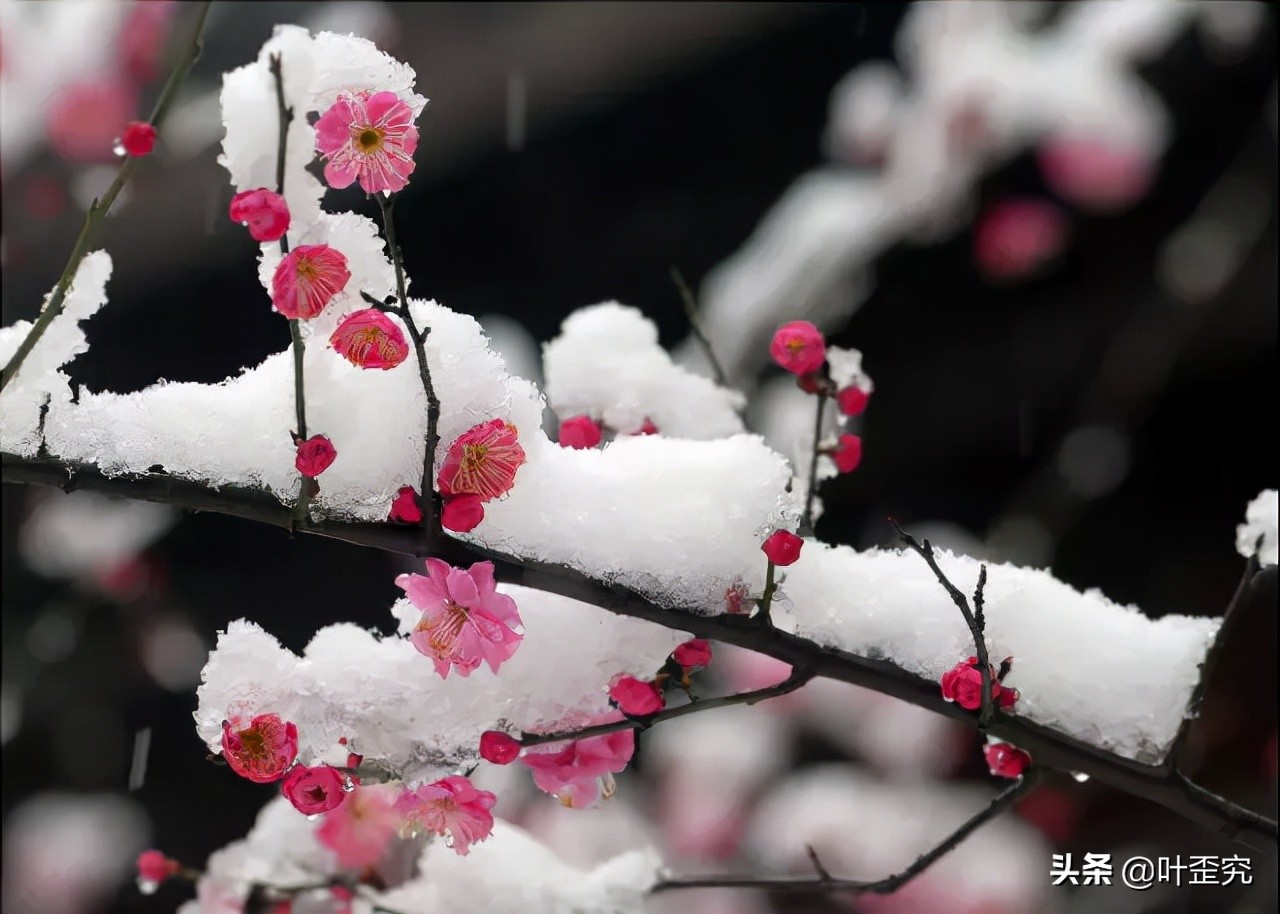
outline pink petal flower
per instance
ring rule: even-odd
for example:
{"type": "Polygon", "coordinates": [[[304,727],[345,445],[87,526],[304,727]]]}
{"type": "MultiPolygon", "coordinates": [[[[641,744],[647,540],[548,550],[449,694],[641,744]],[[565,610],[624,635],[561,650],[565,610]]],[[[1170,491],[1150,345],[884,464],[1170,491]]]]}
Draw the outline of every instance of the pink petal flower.
{"type": "Polygon", "coordinates": [[[838,391],[836,398],[839,411],[846,416],[857,416],[864,412],[869,402],[870,393],[857,386],[851,386],[838,391]]]}
{"type": "Polygon", "coordinates": [[[660,689],[651,681],[646,681],[627,675],[620,675],[613,680],[609,688],[609,698],[625,714],[637,717],[648,716],[662,710],[665,706],[665,700],[660,689]]]}
{"type": "Polygon", "coordinates": [[[59,90],[47,108],[46,129],[50,145],[63,158],[76,163],[109,162],[115,158],[113,147],[123,124],[132,116],[136,105],[136,90],[122,81],[109,79],[71,83],[59,90]]]}
{"type": "Polygon", "coordinates": [[[1144,149],[1135,145],[1123,145],[1105,137],[1056,136],[1046,141],[1037,152],[1038,165],[1047,185],[1062,199],[1092,211],[1106,213],[1119,211],[1131,205],[1146,194],[1154,179],[1156,164],[1152,156],[1144,149]]]}
{"type": "Polygon", "coordinates": [[[558,443],[566,447],[574,449],[584,449],[593,448],[601,442],[602,432],[600,425],[584,414],[565,419],[560,425],[558,443]]]}
{"type": "MultiPolygon", "coordinates": [[[[969,710],[980,710],[982,703],[982,676],[976,656],[970,657],[943,674],[940,680],[941,692],[945,700],[952,701],[969,710]]],[[[992,668],[992,698],[997,707],[1004,709],[1012,708],[1019,697],[1017,690],[1002,685],[996,678],[996,671],[992,668]]]]}
{"type": "Polygon", "coordinates": [[[318,435],[298,443],[295,461],[296,469],[305,476],[312,478],[318,477],[322,473],[336,460],[337,452],[332,443],[326,436],[318,435]]]}
{"type": "Polygon", "coordinates": [[[1068,221],[1060,208],[1046,200],[1031,198],[1005,200],[993,206],[980,217],[974,230],[973,243],[974,258],[979,271],[990,280],[1010,282],[1022,280],[1036,275],[1064,250],[1068,232],[1068,221]]]}
{"type": "MultiPolygon", "coordinates": [[[[580,808],[592,805],[603,795],[607,797],[612,793],[612,775],[625,769],[635,750],[634,731],[627,730],[545,747],[541,751],[526,750],[519,760],[532,771],[535,784],[543,791],[558,797],[564,806],[580,808]]],[[[609,717],[595,722],[609,722],[609,717]]]]}
{"type": "Polygon", "coordinates": [[[306,815],[314,815],[327,812],[341,806],[347,797],[344,787],[346,782],[341,772],[329,765],[310,767],[299,765],[291,768],[282,781],[282,793],[296,809],[306,815]]]}
{"type": "Polygon", "coordinates": [[[412,524],[420,523],[422,519],[422,514],[416,489],[411,486],[402,486],[397,492],[396,496],[392,503],[388,518],[389,522],[412,524]]]}
{"type": "Polygon", "coordinates": [[[283,197],[265,188],[260,188],[241,192],[232,197],[228,210],[231,220],[247,227],[252,238],[260,242],[276,241],[283,237],[290,224],[290,215],[287,204],[283,197]]]}
{"type": "Polygon", "coordinates": [[[639,430],[633,433],[636,435],[651,435],[660,433],[658,427],[647,417],[645,417],[639,430]]]}
{"type": "Polygon", "coordinates": [[[311,319],[320,314],[333,298],[344,290],[351,277],[346,257],[340,252],[324,244],[318,245],[299,245],[283,258],[274,273],[272,283],[272,301],[275,309],[289,319],[311,319]]]}
{"type": "Polygon", "coordinates": [[[693,639],[678,646],[674,651],[672,656],[679,665],[686,671],[706,668],[710,664],[712,657],[712,651],[709,642],[705,639],[693,639]]]}
{"type": "Polygon", "coordinates": [[[353,364],[360,368],[388,370],[401,364],[408,356],[409,346],[399,325],[386,314],[377,309],[371,308],[354,312],[343,319],[330,337],[330,345],[341,355],[353,364]]]}
{"type": "Polygon", "coordinates": [[[228,721],[223,722],[222,751],[227,764],[239,775],[257,783],[269,783],[280,779],[297,757],[297,727],[291,722],[284,722],[276,713],[255,716],[248,726],[242,729],[228,721]]]}
{"type": "Polygon", "coordinates": [[[818,371],[825,361],[825,343],[822,333],[809,321],[793,321],[782,326],[776,331],[771,342],[770,353],[776,363],[787,371],[797,375],[803,375],[818,371]]]}
{"type": "Polygon", "coordinates": [[[418,141],[418,131],[413,125],[413,111],[393,93],[387,91],[371,94],[366,91],[341,93],[333,105],[321,115],[315,126],[317,151],[328,159],[324,169],[325,180],[333,188],[346,188],[357,180],[366,193],[403,190],[416,165],[412,157],[418,141]]]}
{"type": "Polygon", "coordinates": [[[446,843],[460,856],[467,855],[472,844],[485,840],[492,831],[494,820],[491,810],[497,800],[494,793],[475,788],[467,777],[454,775],[410,791],[406,789],[396,801],[395,808],[411,823],[427,831],[446,837],[446,843]]]}
{"type": "Polygon", "coordinates": [[[771,563],[777,566],[789,566],[798,560],[804,541],[798,536],[785,530],[777,530],[766,539],[761,548],[771,563]]]}
{"type": "Polygon", "coordinates": [[[437,559],[427,559],[428,575],[406,574],[396,578],[396,584],[405,590],[414,606],[424,611],[409,640],[419,652],[432,659],[438,673],[445,679],[452,667],[466,677],[484,661],[496,674],[501,664],[514,654],[524,636],[513,630],[522,625],[514,599],[496,591],[492,562],[479,562],[464,571],[437,559]]]}
{"type": "Polygon", "coordinates": [[[157,78],[162,72],[172,16],[178,5],[172,0],[150,0],[131,4],[130,12],[122,27],[118,40],[119,55],[125,71],[135,84],[145,84],[157,78]]]}
{"type": "Polygon", "coordinates": [[[180,872],[182,867],[179,862],[168,857],[158,850],[150,849],[141,853],[137,859],[138,880],[156,885],[164,881],[180,872]]]}
{"type": "Polygon", "coordinates": [[[1032,760],[1030,755],[1023,750],[1006,742],[993,742],[984,747],[984,755],[989,767],[990,773],[998,777],[1013,778],[1018,778],[1030,767],[1032,760]]]}
{"type": "Polygon", "coordinates": [[[508,734],[500,731],[489,730],[481,734],[479,751],[482,758],[494,764],[501,765],[506,765],[516,760],[520,753],[522,747],[520,742],[508,734]]]}
{"type": "Polygon", "coordinates": [[[138,157],[149,155],[153,150],[157,139],[157,134],[154,126],[146,122],[130,121],[125,127],[120,138],[120,144],[127,156],[138,157]]]}
{"type": "Polygon", "coordinates": [[[318,841],[336,854],[338,865],[344,868],[362,870],[377,863],[383,855],[392,839],[398,834],[403,820],[395,805],[400,789],[387,785],[358,786],[341,805],[325,814],[324,820],[315,832],[318,841]]]}
{"type": "Polygon", "coordinates": [[[859,436],[848,434],[839,435],[837,446],[831,455],[840,473],[849,473],[856,469],[862,458],[862,441],[859,436]]]}
{"type": "Polygon", "coordinates": [[[513,487],[517,470],[526,460],[525,452],[519,444],[516,427],[500,419],[494,419],[471,427],[450,445],[437,479],[439,490],[443,496],[475,495],[486,501],[503,496],[513,487]]]}
{"type": "Polygon", "coordinates": [[[469,532],[477,526],[484,518],[484,510],[482,499],[475,495],[461,495],[445,499],[441,514],[441,524],[445,529],[462,533],[469,532]]]}

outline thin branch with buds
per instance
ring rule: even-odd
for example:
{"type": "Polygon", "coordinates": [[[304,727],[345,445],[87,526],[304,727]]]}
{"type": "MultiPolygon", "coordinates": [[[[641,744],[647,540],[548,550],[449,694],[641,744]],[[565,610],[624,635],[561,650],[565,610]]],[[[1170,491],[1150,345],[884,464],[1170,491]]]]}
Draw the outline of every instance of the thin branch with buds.
{"type": "Polygon", "coordinates": [[[672,279],[680,295],[691,331],[698,342],[709,362],[714,374],[716,382],[721,387],[727,386],[727,375],[715,354],[711,343],[700,323],[696,301],[681,272],[673,265],[670,269],[672,279]]]}
{"type": "Polygon", "coordinates": [[[835,892],[855,894],[890,894],[921,874],[980,827],[993,819],[1038,785],[1041,775],[1039,769],[1033,768],[995,797],[992,801],[900,872],[875,881],[865,881],[833,877],[821,862],[813,848],[807,846],[806,851],[817,875],[808,877],[768,877],[724,875],[662,878],[651,888],[652,893],[695,888],[747,888],[798,894],[831,893],[835,892]]]}
{"type": "MultiPolygon", "coordinates": [[[[12,357],[0,372],[0,391],[4,390],[17,374],[26,359],[52,323],[63,311],[66,296],[82,262],[96,238],[97,231],[137,166],[138,160],[135,156],[126,156],[106,193],[91,204],[69,258],[51,296],[12,357]]],[[[176,94],[176,90],[200,56],[203,49],[202,36],[212,0],[205,0],[198,12],[191,40],[186,53],[174,69],[159,96],[149,119],[151,126],[159,128],[176,94]]]]}

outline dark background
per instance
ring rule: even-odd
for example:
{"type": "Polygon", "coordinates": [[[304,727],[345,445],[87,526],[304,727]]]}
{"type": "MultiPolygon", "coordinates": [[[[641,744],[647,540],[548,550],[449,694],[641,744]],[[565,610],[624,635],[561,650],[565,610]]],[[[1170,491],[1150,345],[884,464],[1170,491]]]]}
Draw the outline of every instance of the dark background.
{"type": "MultiPolygon", "coordinates": [[[[876,264],[876,291],[832,342],[860,347],[878,388],[862,428],[867,456],[857,472],[827,485],[820,537],[861,546],[887,542],[886,514],[903,522],[949,520],[982,539],[1003,517],[1033,517],[1051,534],[1048,560],[1057,576],[1156,614],[1220,614],[1243,567],[1231,544],[1246,502],[1276,481],[1273,421],[1276,316],[1275,131],[1259,115],[1275,101],[1274,8],[1260,37],[1238,63],[1213,62],[1190,31],[1143,72],[1171,110],[1176,132],[1151,195],[1122,215],[1074,214],[1074,240],[1055,272],[1012,288],[985,283],[974,269],[968,230],[933,246],[898,245],[876,264]],[[1233,279],[1212,301],[1191,307],[1168,294],[1155,275],[1160,247],[1226,173],[1248,170],[1267,194],[1267,225],[1233,279]],[[1074,495],[1053,466],[1063,435],[1089,422],[1110,422],[1129,441],[1130,469],[1115,490],[1095,500],[1074,495]]],[[[633,4],[604,9],[596,4],[397,5],[394,53],[418,67],[420,91],[434,99],[422,119],[418,173],[397,209],[399,235],[417,291],[463,312],[508,314],[544,342],[573,308],[612,298],[640,307],[658,324],[664,345],[680,343],[688,328],[667,270],[677,264],[693,284],[737,248],[796,176],[824,162],[820,146],[831,86],[859,61],[890,55],[900,4],[697,5],[633,4]],[[502,144],[504,74],[518,45],[530,86],[529,140],[516,152],[502,144]],[[539,69],[536,38],[558,43],[565,75],[539,69]],[[449,86],[471,93],[472,111],[448,107],[449,86]],[[614,60],[630,61],[625,80],[610,69],[614,60]],[[630,16],[626,30],[601,24],[630,16]]],[[[4,814],[37,790],[124,790],[133,732],[153,729],[147,782],[135,795],[153,817],[156,847],[192,863],[245,832],[271,788],[258,789],[206,762],[190,718],[195,694],[160,689],[137,661],[139,633],[159,617],[184,618],[207,642],[232,619],[248,615],[296,651],[319,626],[342,619],[389,630],[395,560],[371,551],[213,516],[190,516],[148,551],[154,586],[124,603],[33,574],[16,557],[16,534],[30,493],[4,487],[4,678],[23,687],[23,727],[4,747],[4,814]],[[31,624],[49,612],[69,612],[78,626],[74,652],[56,663],[38,664],[23,648],[31,624]]],[[[288,334],[256,280],[256,245],[224,219],[206,233],[205,196],[224,209],[232,191],[210,155],[144,176],[107,247],[120,259],[109,306],[87,326],[92,350],[71,365],[72,377],[94,390],[134,391],[158,379],[216,381],[288,344],[288,334]],[[154,244],[158,211],[178,253],[154,244]]],[[[1254,605],[1212,684],[1193,750],[1202,784],[1275,815],[1276,624],[1274,591],[1254,605]]],[[[74,208],[31,230],[11,188],[41,173],[64,179],[71,169],[48,157],[6,177],[4,323],[32,315],[39,296],[53,285],[79,222],[74,208]]],[[[1232,847],[1152,806],[1093,785],[1066,786],[1083,817],[1061,848],[1079,852],[1155,840],[1166,853],[1228,854],[1232,847]]],[[[212,25],[194,78],[210,86],[218,71],[251,60],[273,21],[297,21],[304,4],[231,4],[212,25]]],[[[985,178],[982,199],[1045,191],[1029,154],[985,178]]],[[[1151,902],[1158,911],[1230,911],[1238,896],[1223,889],[1151,902]]],[[[146,900],[124,887],[110,911],[169,911],[183,895],[177,887],[146,900]]],[[[1274,902],[1274,862],[1255,857],[1258,904],[1274,902]]],[[[809,758],[830,758],[835,751],[815,739],[809,758]]]]}

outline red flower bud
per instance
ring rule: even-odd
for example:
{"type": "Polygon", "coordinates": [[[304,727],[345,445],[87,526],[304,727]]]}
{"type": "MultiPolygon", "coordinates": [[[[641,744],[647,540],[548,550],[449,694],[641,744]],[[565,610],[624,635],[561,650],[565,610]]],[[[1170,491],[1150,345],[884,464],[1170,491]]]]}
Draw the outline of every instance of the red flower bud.
{"type": "Polygon", "coordinates": [[[155,128],[149,123],[145,122],[132,121],[127,124],[121,136],[120,144],[126,154],[133,157],[146,156],[152,152],[156,143],[157,136],[155,128]]]}
{"type": "Polygon", "coordinates": [[[777,530],[766,539],[761,548],[771,563],[777,566],[789,566],[798,560],[803,543],[802,539],[789,531],[777,530]]]}
{"type": "Polygon", "coordinates": [[[850,386],[839,391],[836,396],[838,409],[845,416],[857,416],[864,412],[869,402],[870,394],[858,386],[850,386]]]}
{"type": "Polygon", "coordinates": [[[579,415],[565,420],[561,423],[559,433],[559,443],[563,446],[575,449],[584,449],[593,448],[600,443],[602,436],[601,426],[585,415],[579,415]]]}
{"type": "Polygon", "coordinates": [[[638,717],[650,715],[663,709],[665,702],[661,692],[653,682],[644,681],[631,676],[623,675],[614,679],[609,689],[609,698],[626,714],[638,717]]]}
{"type": "Polygon", "coordinates": [[[500,731],[491,730],[483,732],[480,739],[480,754],[485,760],[498,765],[507,765],[514,761],[520,754],[522,747],[520,742],[508,734],[500,731]]]}
{"type": "Polygon", "coordinates": [[[465,533],[475,528],[484,519],[484,510],[482,499],[476,495],[460,495],[447,499],[444,503],[441,516],[441,525],[446,529],[456,532],[465,533]]]}
{"type": "Polygon", "coordinates": [[[984,754],[991,774],[999,777],[1012,778],[1018,778],[1031,766],[1032,759],[1028,753],[1006,742],[995,742],[987,745],[984,749],[984,754]]]}
{"type": "Polygon", "coordinates": [[[712,652],[709,642],[704,639],[693,639],[678,646],[674,651],[672,656],[675,660],[686,672],[707,667],[710,663],[712,658],[712,652]]]}

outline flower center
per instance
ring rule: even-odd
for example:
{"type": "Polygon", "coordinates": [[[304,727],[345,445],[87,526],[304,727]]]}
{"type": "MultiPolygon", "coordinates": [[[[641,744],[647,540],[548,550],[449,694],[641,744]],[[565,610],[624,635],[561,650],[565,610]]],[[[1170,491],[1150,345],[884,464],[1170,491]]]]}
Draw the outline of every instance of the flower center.
{"type": "Polygon", "coordinates": [[[268,755],[264,734],[258,729],[245,729],[237,732],[242,744],[241,754],[255,760],[263,759],[268,755]]]}
{"type": "Polygon", "coordinates": [[[424,619],[417,627],[418,631],[428,632],[428,643],[431,649],[442,656],[452,652],[458,637],[468,619],[467,609],[455,603],[450,603],[444,614],[433,621],[424,619]]]}
{"type": "Polygon", "coordinates": [[[803,340],[797,338],[793,338],[786,343],[786,348],[793,354],[797,354],[805,348],[805,344],[803,340]]]}
{"type": "Polygon", "coordinates": [[[365,155],[373,155],[383,148],[385,131],[371,126],[367,126],[353,132],[353,143],[357,151],[365,155]]]}
{"type": "Polygon", "coordinates": [[[301,257],[297,262],[295,268],[298,278],[309,281],[315,281],[319,275],[319,269],[316,263],[305,257],[301,257]]]}
{"type": "Polygon", "coordinates": [[[478,473],[482,468],[489,449],[487,445],[479,444],[468,444],[463,447],[463,456],[462,461],[465,471],[471,473],[478,473]]]}

